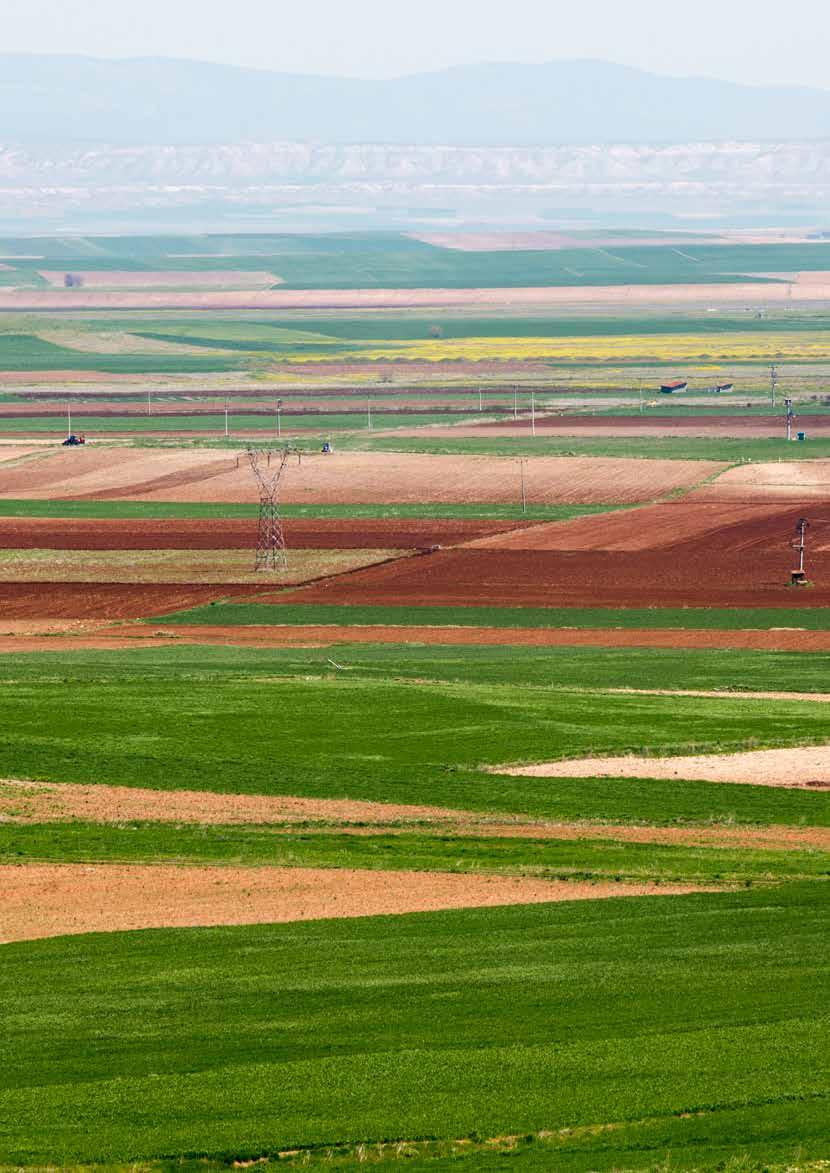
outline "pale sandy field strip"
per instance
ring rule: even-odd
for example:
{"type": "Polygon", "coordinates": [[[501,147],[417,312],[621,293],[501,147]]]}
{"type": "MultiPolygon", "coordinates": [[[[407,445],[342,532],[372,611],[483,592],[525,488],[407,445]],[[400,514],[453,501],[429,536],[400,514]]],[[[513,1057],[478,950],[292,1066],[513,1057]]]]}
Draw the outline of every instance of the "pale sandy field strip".
{"type": "Polygon", "coordinates": [[[449,873],[264,867],[252,868],[139,865],[26,864],[0,866],[0,889],[4,896],[0,912],[0,943],[61,935],[151,928],[257,924],[433,911],[444,909],[530,904],[626,896],[683,894],[707,889],[673,884],[583,883],[449,873]]]}
{"type": "Polygon", "coordinates": [[[731,468],[709,483],[702,485],[690,495],[690,500],[720,502],[804,502],[830,498],[830,460],[819,459],[800,462],[776,462],[743,465],[731,468]]]}
{"type": "Polygon", "coordinates": [[[511,288],[433,289],[274,290],[177,292],[173,291],[116,292],[79,289],[32,290],[7,288],[0,291],[0,310],[48,310],[101,308],[124,309],[189,309],[390,308],[466,306],[510,306],[589,305],[595,308],[678,304],[710,306],[721,305],[762,306],[767,304],[830,301],[830,275],[811,273],[808,281],[799,273],[796,280],[762,284],[751,282],[731,284],[515,287],[511,288]]]}
{"type": "Polygon", "coordinates": [[[804,747],[757,750],[737,753],[663,757],[634,756],[590,757],[530,765],[494,767],[490,772],[519,776],[559,778],[574,777],[596,777],[673,779],[744,784],[786,788],[830,788],[830,746],[810,746],[804,747]]]}

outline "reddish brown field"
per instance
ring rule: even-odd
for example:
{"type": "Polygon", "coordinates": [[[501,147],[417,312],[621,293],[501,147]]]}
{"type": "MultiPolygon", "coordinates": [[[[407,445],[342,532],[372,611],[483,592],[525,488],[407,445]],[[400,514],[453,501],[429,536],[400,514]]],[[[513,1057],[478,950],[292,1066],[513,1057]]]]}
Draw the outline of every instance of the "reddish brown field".
{"type": "Polygon", "coordinates": [[[0,615],[3,621],[34,618],[97,619],[128,619],[165,614],[178,609],[201,605],[227,596],[231,589],[234,596],[243,598],[261,593],[262,587],[236,585],[231,588],[226,585],[75,583],[56,582],[52,583],[0,583],[0,615]]]}
{"type": "Polygon", "coordinates": [[[794,556],[790,546],[801,509],[793,508],[728,520],[719,526],[716,511],[697,517],[692,507],[667,505],[625,513],[620,520],[604,518],[591,539],[589,522],[541,526],[513,536],[486,540],[486,544],[437,552],[431,556],[375,568],[305,589],[302,598],[309,602],[435,605],[666,607],[701,606],[822,606],[830,604],[830,522],[823,541],[817,526],[808,569],[815,586],[799,591],[788,584],[794,556]],[[648,514],[656,514],[661,520],[652,537],[648,514]],[[676,534],[671,533],[673,509],[678,509],[676,534]]]}
{"type": "MultiPolygon", "coordinates": [[[[112,550],[228,550],[253,549],[256,543],[257,519],[174,519],[158,520],[15,518],[0,518],[0,548],[15,549],[112,550]]],[[[294,549],[405,549],[453,545],[531,524],[512,521],[497,522],[474,520],[413,519],[409,520],[362,519],[289,519],[283,522],[287,546],[294,549]]]]}
{"type": "Polygon", "coordinates": [[[788,546],[799,511],[791,505],[691,503],[687,500],[661,503],[632,510],[615,511],[553,523],[542,523],[470,541],[469,548],[481,549],[552,551],[646,551],[671,549],[693,543],[714,551],[735,551],[756,548],[770,551],[773,555],[788,546]]]}

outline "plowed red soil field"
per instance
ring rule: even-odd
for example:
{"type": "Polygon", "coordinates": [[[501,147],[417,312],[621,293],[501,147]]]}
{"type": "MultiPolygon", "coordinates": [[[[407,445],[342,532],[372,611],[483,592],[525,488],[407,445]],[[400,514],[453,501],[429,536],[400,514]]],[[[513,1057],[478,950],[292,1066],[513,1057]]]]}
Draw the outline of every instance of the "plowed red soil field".
{"type": "Polygon", "coordinates": [[[159,585],[155,584],[0,583],[0,616],[5,620],[34,618],[101,619],[127,619],[164,614],[183,608],[202,605],[228,595],[230,591],[238,598],[261,593],[262,587],[193,585],[185,584],[159,585]]]}
{"type": "MultiPolygon", "coordinates": [[[[0,548],[17,549],[110,550],[190,550],[253,549],[256,543],[257,519],[171,519],[161,520],[0,518],[0,548]]],[[[515,528],[524,524],[515,521],[495,522],[460,519],[391,520],[379,519],[289,519],[283,522],[287,545],[294,549],[408,549],[441,545],[453,545],[515,528]]]]}
{"type": "MultiPolygon", "coordinates": [[[[491,540],[486,545],[453,549],[395,564],[375,567],[303,590],[303,602],[386,604],[582,606],[637,607],[664,606],[765,606],[830,605],[830,523],[824,541],[817,539],[811,551],[807,569],[814,586],[799,590],[788,585],[794,558],[790,545],[800,510],[791,509],[765,516],[744,518],[718,528],[707,525],[688,536],[672,539],[664,533],[653,546],[639,510],[627,514],[632,526],[630,543],[617,531],[609,548],[603,548],[603,535],[597,535],[598,547],[558,548],[557,526],[543,526],[516,537],[491,540]]],[[[680,521],[689,521],[681,508],[680,521]]]]}

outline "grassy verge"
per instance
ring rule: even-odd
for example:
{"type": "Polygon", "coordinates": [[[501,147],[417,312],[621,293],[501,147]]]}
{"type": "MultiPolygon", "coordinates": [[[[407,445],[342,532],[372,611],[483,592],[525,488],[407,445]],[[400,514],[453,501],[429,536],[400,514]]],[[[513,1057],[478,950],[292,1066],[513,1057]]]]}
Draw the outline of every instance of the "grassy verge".
{"type": "Polygon", "coordinates": [[[4,946],[0,991],[5,1011],[5,1062],[0,1080],[0,1160],[12,1165],[122,1162],[205,1154],[231,1163],[285,1150],[424,1138],[521,1136],[556,1131],[557,1161],[536,1168],[598,1169],[655,1167],[670,1146],[673,1160],[695,1168],[725,1152],[826,1154],[826,1033],[827,887],[808,884],[736,893],[485,910],[351,921],[101,935],[4,946]]]}
{"type": "Polygon", "coordinates": [[[808,630],[830,630],[830,608],[649,608],[645,609],[585,608],[484,607],[347,605],[285,603],[281,604],[233,603],[215,603],[151,620],[152,624],[301,625],[369,626],[373,625],[550,629],[618,629],[767,630],[773,628],[798,628],[808,630]]]}
{"type": "Polygon", "coordinates": [[[281,832],[254,826],[188,826],[142,822],[114,825],[77,822],[0,826],[0,862],[113,862],[256,866],[347,868],[535,876],[554,880],[714,884],[728,884],[823,878],[830,876],[830,854],[813,851],[775,851],[643,844],[602,840],[601,827],[583,840],[483,838],[443,833],[406,833],[362,836],[324,832],[281,832]]]}

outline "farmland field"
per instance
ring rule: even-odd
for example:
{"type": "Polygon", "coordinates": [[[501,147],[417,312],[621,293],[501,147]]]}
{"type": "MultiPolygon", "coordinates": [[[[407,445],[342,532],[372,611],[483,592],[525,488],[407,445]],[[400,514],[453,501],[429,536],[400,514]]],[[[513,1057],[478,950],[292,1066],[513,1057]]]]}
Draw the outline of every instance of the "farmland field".
{"type": "Polygon", "coordinates": [[[830,300],[830,245],[610,239],[567,249],[522,250],[492,242],[389,235],[42,238],[0,243],[0,533],[0,994],[5,1009],[0,1087],[0,1168],[218,1172],[229,1167],[667,1173],[819,1173],[828,1163],[827,893],[830,874],[830,300]],[[245,448],[255,446],[267,476],[288,448],[278,493],[287,566],[255,570],[261,500],[245,448]],[[801,443],[786,440],[784,398],[791,400],[801,443]],[[61,447],[67,430],[86,433],[84,447],[61,447]],[[266,298],[225,310],[213,298],[266,298]],[[662,396],[667,378],[688,388],[662,396]]]}

